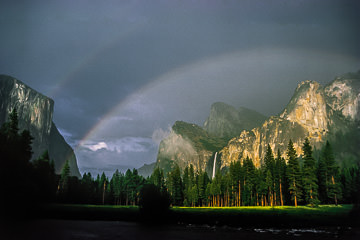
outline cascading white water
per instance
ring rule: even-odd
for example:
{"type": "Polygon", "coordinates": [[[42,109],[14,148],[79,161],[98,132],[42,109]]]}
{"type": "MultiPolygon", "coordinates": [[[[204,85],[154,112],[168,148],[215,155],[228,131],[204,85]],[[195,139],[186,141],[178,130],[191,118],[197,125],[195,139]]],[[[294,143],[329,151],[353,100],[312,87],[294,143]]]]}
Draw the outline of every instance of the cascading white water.
{"type": "Polygon", "coordinates": [[[216,163],[217,153],[216,151],[214,158],[213,170],[212,179],[215,177],[215,173],[216,163]]]}

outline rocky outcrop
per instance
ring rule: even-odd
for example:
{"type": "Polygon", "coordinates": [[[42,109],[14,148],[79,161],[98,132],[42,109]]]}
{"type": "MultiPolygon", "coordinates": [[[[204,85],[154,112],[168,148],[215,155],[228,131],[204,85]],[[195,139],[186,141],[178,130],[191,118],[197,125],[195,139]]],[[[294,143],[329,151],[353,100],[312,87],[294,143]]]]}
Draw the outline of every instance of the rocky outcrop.
{"type": "MultiPolygon", "coordinates": [[[[237,161],[248,156],[253,159],[254,163],[258,168],[261,164],[268,144],[275,151],[280,150],[282,157],[286,158],[287,144],[291,138],[298,155],[302,155],[302,144],[307,136],[311,143],[316,149],[320,149],[326,140],[339,141],[336,145],[342,146],[346,154],[340,152],[339,155],[358,160],[359,153],[357,143],[353,140],[357,138],[360,127],[360,72],[346,74],[336,79],[324,87],[314,81],[304,81],[299,84],[286,108],[278,115],[266,119],[260,114],[244,108],[238,110],[231,106],[223,103],[214,103],[211,108],[210,115],[203,125],[206,133],[199,131],[200,127],[194,128],[188,127],[193,125],[189,124],[172,132],[160,145],[157,166],[164,168],[170,168],[175,163],[182,168],[192,163],[196,169],[205,170],[211,174],[215,152],[219,152],[216,169],[228,167],[232,161],[237,161]],[[227,144],[220,150],[216,148],[207,148],[200,144],[208,138],[205,134],[215,135],[221,138],[213,138],[212,142],[227,140],[227,144]]],[[[218,148],[223,144],[217,144],[218,148]]]]}
{"type": "Polygon", "coordinates": [[[244,130],[250,130],[258,126],[265,121],[267,117],[255,111],[242,107],[238,109],[225,103],[217,102],[212,104],[209,117],[207,119],[204,124],[204,129],[209,133],[229,140],[234,137],[239,135],[244,130]]]}
{"type": "Polygon", "coordinates": [[[9,113],[15,108],[17,109],[19,120],[19,126],[20,130],[29,130],[33,138],[32,148],[34,153],[33,155],[33,159],[38,158],[45,150],[49,151],[50,158],[54,160],[56,172],[59,173],[66,160],[68,159],[70,164],[71,174],[80,177],[80,174],[77,165],[76,158],[73,151],[61,135],[52,121],[53,117],[54,101],[51,99],[39,93],[18,80],[9,76],[4,75],[0,75],[0,124],[2,124],[8,120],[9,113]]]}
{"type": "Polygon", "coordinates": [[[212,135],[208,133],[200,127],[194,124],[178,121],[173,126],[171,132],[168,137],[161,141],[159,148],[156,166],[162,168],[166,172],[170,171],[172,167],[176,164],[182,169],[191,164],[193,165],[195,171],[205,170],[209,173],[212,169],[208,169],[209,162],[213,161],[214,152],[221,150],[226,144],[225,140],[212,135]]]}
{"type": "Polygon", "coordinates": [[[287,144],[291,138],[298,153],[299,152],[304,138],[307,136],[306,129],[299,124],[285,119],[273,116],[264,122],[262,126],[255,128],[250,131],[243,131],[239,137],[231,139],[226,147],[225,147],[220,151],[221,155],[221,168],[229,166],[231,162],[240,160],[248,156],[253,160],[256,167],[258,167],[262,164],[262,160],[267,146],[269,143],[272,149],[279,149],[284,154],[287,147],[287,144]]]}
{"type": "Polygon", "coordinates": [[[347,132],[353,124],[359,117],[359,83],[360,79],[359,74],[352,74],[352,79],[348,79],[346,75],[338,78],[324,88],[318,83],[314,81],[304,81],[298,85],[292,98],[287,106],[280,115],[271,117],[260,126],[249,131],[243,131],[239,137],[231,139],[226,147],[221,150],[222,155],[221,162],[223,167],[228,166],[232,161],[236,161],[247,156],[252,158],[256,166],[260,166],[262,160],[265,154],[268,143],[275,152],[278,148],[282,152],[282,156],[286,158],[286,148],[290,138],[294,142],[294,146],[298,154],[301,155],[302,151],[301,147],[304,141],[305,137],[309,138],[312,145],[319,149],[327,138],[335,135],[338,131],[347,132]]]}
{"type": "Polygon", "coordinates": [[[343,116],[353,121],[360,120],[360,70],[356,73],[352,73],[346,74],[340,77],[337,77],[335,80],[325,87],[325,92],[327,99],[326,99],[329,106],[335,111],[339,112],[343,116]]]}

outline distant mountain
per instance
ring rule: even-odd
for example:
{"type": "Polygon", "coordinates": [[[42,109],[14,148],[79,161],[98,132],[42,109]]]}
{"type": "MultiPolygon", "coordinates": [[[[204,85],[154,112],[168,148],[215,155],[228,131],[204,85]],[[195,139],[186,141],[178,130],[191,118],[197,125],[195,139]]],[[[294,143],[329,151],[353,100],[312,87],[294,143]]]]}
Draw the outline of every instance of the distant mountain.
{"type": "Polygon", "coordinates": [[[253,110],[246,108],[242,107],[237,109],[232,106],[221,102],[217,102],[212,104],[209,117],[204,124],[204,129],[209,133],[229,140],[234,137],[239,135],[244,130],[250,130],[255,127],[256,127],[265,121],[267,117],[253,110]]]}
{"type": "Polygon", "coordinates": [[[154,169],[156,165],[156,162],[149,164],[145,164],[141,167],[136,170],[138,170],[138,174],[144,177],[145,178],[150,177],[153,172],[154,169]]]}
{"type": "Polygon", "coordinates": [[[8,120],[9,113],[15,108],[17,109],[19,120],[19,126],[20,130],[29,130],[33,138],[34,138],[32,146],[33,152],[33,159],[37,159],[45,150],[49,150],[49,157],[55,161],[55,171],[59,174],[66,160],[69,160],[70,165],[71,175],[81,177],[77,164],[76,158],[73,150],[66,142],[59,132],[52,120],[53,116],[54,101],[34,90],[20,81],[12,77],[4,75],[0,75],[0,123],[1,125],[8,120]]]}
{"type": "Polygon", "coordinates": [[[182,169],[191,164],[194,166],[194,170],[205,170],[210,171],[206,166],[216,151],[220,151],[226,144],[228,142],[224,139],[210,134],[198,125],[188,123],[180,121],[178,121],[172,126],[172,130],[169,136],[160,143],[156,166],[165,170],[165,172],[169,171],[173,166],[175,164],[179,165],[182,169]]]}
{"type": "Polygon", "coordinates": [[[262,115],[251,110],[243,108],[238,111],[233,107],[223,103],[216,103],[212,105],[209,118],[205,121],[203,129],[193,124],[176,122],[169,137],[163,140],[160,145],[157,161],[157,166],[167,169],[176,162],[182,169],[191,163],[198,170],[206,170],[208,173],[212,171],[215,154],[217,152],[216,170],[227,167],[233,161],[238,161],[248,156],[253,159],[255,166],[261,165],[268,143],[275,152],[279,149],[285,158],[287,144],[291,138],[298,155],[302,154],[301,146],[307,136],[316,150],[321,148],[326,140],[331,141],[341,161],[358,162],[360,158],[360,151],[358,147],[360,136],[360,113],[359,109],[360,103],[360,71],[356,73],[350,73],[339,77],[324,87],[317,82],[308,80],[300,83],[297,87],[290,101],[284,110],[279,115],[266,118],[262,115]],[[214,147],[204,147],[211,142],[214,147]]]}

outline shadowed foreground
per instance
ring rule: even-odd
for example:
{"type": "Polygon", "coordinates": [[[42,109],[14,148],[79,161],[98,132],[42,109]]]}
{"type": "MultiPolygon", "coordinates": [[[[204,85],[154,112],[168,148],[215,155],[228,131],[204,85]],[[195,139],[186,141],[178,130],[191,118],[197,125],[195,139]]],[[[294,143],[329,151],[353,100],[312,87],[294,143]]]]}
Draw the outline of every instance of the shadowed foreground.
{"type": "Polygon", "coordinates": [[[152,226],[131,222],[105,221],[86,221],[64,220],[34,220],[32,221],[19,223],[11,228],[1,229],[1,239],[51,239],[55,240],[66,239],[120,239],[124,240],[129,239],[145,239],[149,240],[170,239],[204,239],[208,240],[217,239],[257,239],[261,238],[272,239],[301,239],[357,239],[360,233],[359,229],[354,229],[339,227],[315,228],[305,228],[301,229],[293,228],[286,229],[268,228],[246,228],[222,226],[198,225],[168,225],[152,226]]]}
{"type": "Polygon", "coordinates": [[[57,204],[44,206],[43,211],[38,212],[38,219],[55,219],[78,220],[109,221],[122,221],[143,222],[155,224],[179,224],[177,223],[192,224],[227,225],[237,227],[280,227],[284,228],[299,227],[311,227],[334,226],[355,227],[360,225],[359,210],[355,210],[352,205],[343,205],[339,206],[329,205],[325,205],[314,208],[302,206],[296,208],[291,206],[277,207],[251,207],[229,208],[200,208],[174,207],[167,211],[156,211],[156,207],[153,211],[147,212],[141,212],[138,207],[134,206],[88,205],[61,205],[57,204]]]}
{"type": "Polygon", "coordinates": [[[229,208],[171,208],[168,212],[161,214],[153,214],[144,216],[138,207],[79,205],[48,205],[36,217],[20,220],[21,218],[3,219],[0,226],[0,239],[140,239],[204,239],[208,240],[217,239],[257,239],[261,238],[274,239],[321,239],[356,239],[360,236],[359,219],[358,211],[352,210],[352,205],[336,206],[321,206],[317,208],[300,207],[296,208],[292,207],[265,208],[253,207],[229,208]]]}

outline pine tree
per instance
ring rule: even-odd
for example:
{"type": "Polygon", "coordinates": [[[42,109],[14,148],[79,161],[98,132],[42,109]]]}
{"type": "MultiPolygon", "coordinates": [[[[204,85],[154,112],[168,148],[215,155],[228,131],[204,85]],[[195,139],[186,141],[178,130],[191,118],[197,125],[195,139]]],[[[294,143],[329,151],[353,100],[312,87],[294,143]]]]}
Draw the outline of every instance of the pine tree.
{"type": "Polygon", "coordinates": [[[272,207],[273,205],[273,193],[272,195],[273,189],[273,178],[271,173],[270,170],[267,170],[266,172],[265,185],[266,183],[267,193],[267,197],[268,195],[267,201],[272,207]]]}
{"type": "Polygon", "coordinates": [[[125,174],[124,182],[125,188],[124,186],[125,194],[125,204],[128,205],[130,204],[131,206],[133,199],[133,194],[135,186],[134,187],[134,182],[132,181],[133,177],[132,171],[129,169],[128,169],[125,174]]]}
{"type": "Polygon", "coordinates": [[[246,206],[252,205],[255,201],[256,197],[254,196],[256,192],[256,170],[253,161],[247,156],[245,160],[243,162],[243,168],[244,172],[243,177],[244,177],[243,184],[244,185],[243,190],[243,195],[244,205],[248,205],[246,206]]]}
{"type": "Polygon", "coordinates": [[[182,205],[183,201],[182,181],[181,176],[180,170],[179,166],[176,165],[172,171],[168,174],[169,188],[172,201],[173,205],[180,206],[182,205]]]}
{"type": "Polygon", "coordinates": [[[326,173],[327,175],[326,166],[323,157],[320,157],[318,160],[316,170],[317,174],[318,190],[319,199],[321,203],[328,203],[327,196],[327,189],[326,178],[327,180],[326,173]]]}
{"type": "Polygon", "coordinates": [[[278,148],[277,155],[277,156],[275,160],[275,175],[274,177],[275,185],[277,200],[279,203],[279,205],[283,206],[285,201],[285,193],[287,192],[286,175],[286,164],[285,159],[281,157],[281,153],[279,149],[278,148]]]}
{"type": "Polygon", "coordinates": [[[159,188],[160,192],[162,192],[166,191],[165,181],[164,174],[163,170],[158,167],[156,168],[155,168],[151,176],[150,177],[150,182],[159,188]]]}
{"type": "Polygon", "coordinates": [[[311,146],[308,138],[305,138],[305,140],[302,148],[303,152],[304,165],[303,170],[303,184],[305,196],[305,201],[312,206],[316,206],[319,202],[318,197],[318,187],[316,173],[316,164],[315,160],[312,155],[312,148],[311,146]]]}
{"type": "Polygon", "coordinates": [[[121,183],[120,177],[121,179],[121,175],[118,169],[117,169],[113,175],[111,181],[113,195],[114,199],[114,203],[115,205],[119,205],[120,204],[121,192],[122,188],[121,183]]]}
{"type": "Polygon", "coordinates": [[[241,200],[241,184],[242,186],[241,180],[243,179],[242,168],[240,160],[238,161],[230,163],[229,172],[231,180],[232,188],[232,192],[234,204],[232,205],[239,206],[240,206],[241,200]]]}
{"type": "Polygon", "coordinates": [[[326,183],[326,195],[328,199],[328,201],[335,203],[336,205],[338,204],[338,200],[341,199],[341,195],[340,180],[339,168],[335,161],[335,158],[330,143],[327,141],[325,145],[323,153],[323,157],[325,165],[326,173],[325,171],[326,183]]]}
{"type": "Polygon", "coordinates": [[[89,204],[94,203],[95,199],[94,196],[95,192],[94,185],[94,181],[92,177],[90,172],[88,173],[84,173],[82,178],[81,181],[81,186],[83,194],[82,195],[82,203],[87,204],[89,204]]]}
{"type": "Polygon", "coordinates": [[[63,200],[67,200],[67,196],[69,187],[70,169],[69,162],[70,161],[66,160],[61,172],[60,179],[58,187],[58,189],[60,196],[63,200]]]}
{"type": "Polygon", "coordinates": [[[15,136],[17,135],[19,130],[18,123],[18,115],[17,110],[15,107],[9,115],[9,132],[10,136],[15,136]]]}
{"type": "Polygon", "coordinates": [[[197,176],[198,195],[199,198],[198,201],[199,206],[205,206],[207,202],[207,198],[206,191],[207,185],[210,181],[210,180],[206,172],[202,172],[201,169],[197,176]]]}
{"type": "Polygon", "coordinates": [[[106,195],[108,183],[108,180],[104,172],[103,172],[101,176],[99,185],[99,189],[101,189],[101,202],[104,206],[105,202],[106,198],[105,199],[106,195]]]}
{"type": "Polygon", "coordinates": [[[297,207],[299,201],[301,201],[301,175],[299,162],[297,156],[296,151],[294,148],[292,141],[290,139],[288,146],[287,154],[288,158],[287,173],[288,187],[291,197],[291,199],[294,203],[295,207],[297,207]]]}
{"type": "Polygon", "coordinates": [[[193,166],[191,163],[189,168],[189,166],[187,166],[185,167],[183,175],[183,181],[184,201],[184,205],[189,206],[194,206],[197,201],[197,186],[195,186],[194,177],[194,173],[193,166]],[[196,195],[195,192],[194,193],[195,190],[193,189],[196,189],[196,195]]]}
{"type": "Polygon", "coordinates": [[[272,205],[274,204],[275,188],[275,183],[274,179],[275,171],[275,161],[274,157],[273,152],[269,144],[268,144],[266,152],[264,159],[264,163],[266,178],[266,184],[268,187],[268,194],[267,192],[268,198],[268,202],[271,199],[271,203],[269,202],[272,205]],[[269,171],[269,175],[268,173],[269,171]]]}
{"type": "Polygon", "coordinates": [[[33,179],[34,177],[35,182],[38,192],[38,201],[43,202],[48,202],[53,201],[55,196],[56,190],[56,177],[54,167],[48,153],[48,151],[45,151],[38,159],[33,162],[34,174],[33,179]]]}
{"type": "Polygon", "coordinates": [[[268,144],[264,159],[264,163],[266,171],[270,170],[271,175],[274,175],[275,160],[274,157],[273,152],[269,144],[268,144]]]}

